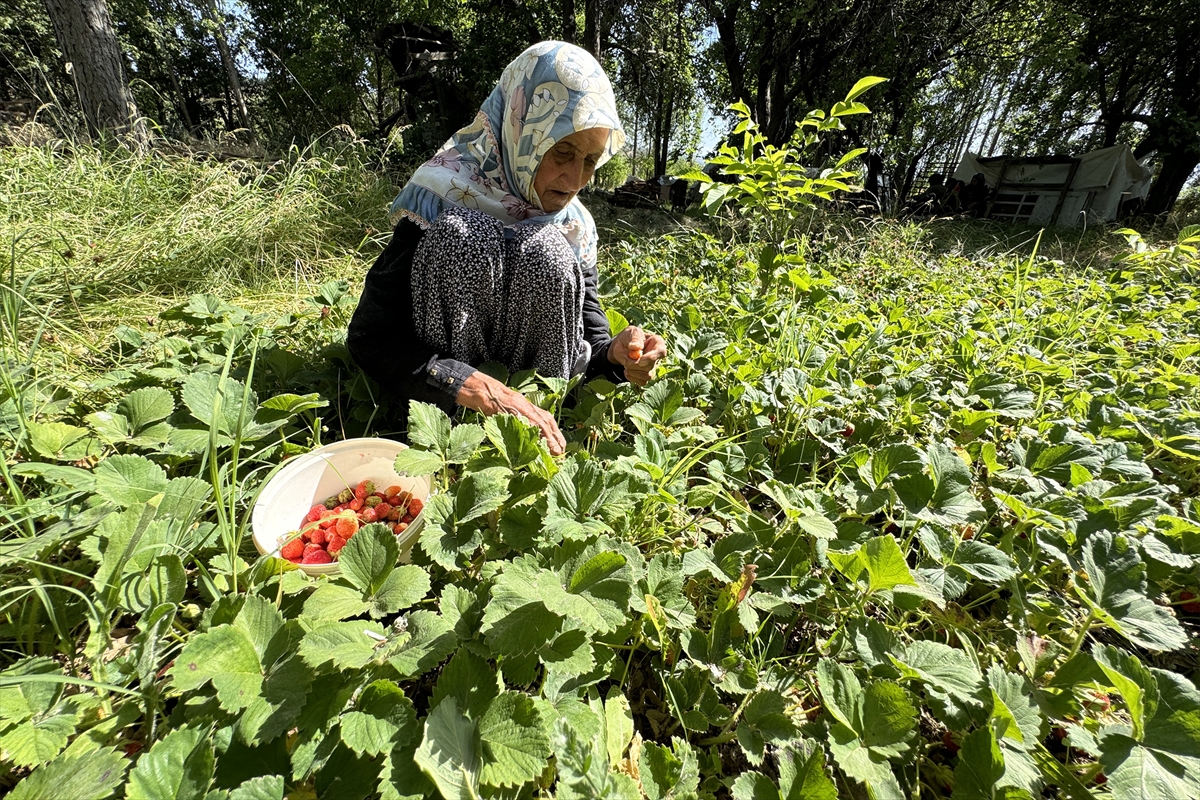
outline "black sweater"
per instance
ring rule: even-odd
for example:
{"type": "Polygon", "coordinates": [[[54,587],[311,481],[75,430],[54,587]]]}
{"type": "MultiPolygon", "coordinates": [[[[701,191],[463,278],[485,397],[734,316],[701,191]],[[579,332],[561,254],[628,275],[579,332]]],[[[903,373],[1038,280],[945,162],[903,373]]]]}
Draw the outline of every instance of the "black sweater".
{"type": "MultiPolygon", "coordinates": [[[[356,363],[388,392],[403,401],[414,400],[435,404],[449,411],[465,380],[475,371],[475,367],[440,355],[417,335],[412,320],[411,268],[415,252],[425,230],[405,218],[396,227],[391,241],[367,274],[363,291],[349,326],[347,346],[356,363]]],[[[584,267],[585,289],[583,307],[584,336],[591,346],[592,355],[585,374],[586,379],[603,376],[615,382],[623,381],[622,368],[607,361],[608,349],[613,337],[598,298],[598,274],[595,266],[584,267]]]]}

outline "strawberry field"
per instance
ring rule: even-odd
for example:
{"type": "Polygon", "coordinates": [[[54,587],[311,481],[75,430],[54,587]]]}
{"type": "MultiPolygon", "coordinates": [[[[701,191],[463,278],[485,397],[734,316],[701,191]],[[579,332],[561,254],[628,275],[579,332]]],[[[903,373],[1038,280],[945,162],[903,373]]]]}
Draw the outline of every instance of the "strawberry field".
{"type": "Polygon", "coordinates": [[[730,156],[774,193],[730,199],[758,213],[655,234],[613,224],[601,257],[602,294],[615,328],[632,321],[667,337],[670,358],[648,388],[503,376],[558,415],[570,452],[555,460],[532,427],[511,416],[450,418],[435,407],[413,404],[398,471],[436,476],[408,564],[390,526],[368,522],[340,546],[341,577],[309,578],[289,560],[260,556],[251,542],[250,511],[265,482],[290,458],[343,437],[398,436],[394,410],[350,364],[340,340],[365,268],[381,246],[382,191],[352,165],[301,157],[263,177],[216,165],[179,190],[179,167],[143,163],[74,168],[84,156],[8,152],[0,161],[6,189],[48,205],[6,203],[0,402],[0,644],[0,787],[14,800],[370,798],[737,798],[1186,798],[1200,796],[1200,262],[1195,228],[1142,238],[1108,231],[1037,245],[1037,231],[990,230],[993,246],[967,246],[965,226],[867,221],[808,210],[790,175],[730,156]],[[345,209],[329,229],[353,232],[319,253],[301,251],[317,187],[345,209]],[[137,250],[145,205],[162,196],[195,215],[137,250]],[[265,223],[224,240],[226,216],[200,224],[200,211],[231,203],[265,223]],[[106,191],[116,212],[72,218],[55,199],[106,191]],[[242,270],[207,287],[188,268],[206,259],[242,270]],[[270,292],[251,273],[272,268],[270,292]]]}

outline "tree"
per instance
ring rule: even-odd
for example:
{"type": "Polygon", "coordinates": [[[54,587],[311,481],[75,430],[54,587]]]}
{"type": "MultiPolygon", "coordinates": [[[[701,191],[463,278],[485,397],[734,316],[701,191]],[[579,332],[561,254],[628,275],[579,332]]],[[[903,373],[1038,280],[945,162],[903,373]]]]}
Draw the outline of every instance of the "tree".
{"type": "Polygon", "coordinates": [[[1155,154],[1159,167],[1145,207],[1150,214],[1168,211],[1200,161],[1200,61],[1195,54],[1196,41],[1200,41],[1200,6],[1191,0],[1029,0],[1024,6],[1037,22],[1027,38],[1032,67],[1010,85],[1016,108],[1008,133],[1013,148],[1035,154],[1059,151],[1079,152],[1126,142],[1139,158],[1155,154]]]}
{"type": "Polygon", "coordinates": [[[616,66],[614,85],[631,117],[626,120],[631,144],[648,143],[654,176],[665,174],[672,154],[687,146],[684,140],[697,138],[700,107],[695,67],[696,32],[701,27],[694,7],[682,0],[644,0],[624,6],[612,27],[608,44],[616,66]]]}
{"type": "Polygon", "coordinates": [[[59,45],[70,67],[90,131],[95,135],[108,131],[127,136],[139,144],[147,141],[148,135],[144,122],[139,118],[135,101],[124,76],[123,56],[114,31],[105,0],[46,0],[46,7],[53,25],[59,45]]]}
{"type": "Polygon", "coordinates": [[[207,0],[201,3],[201,11],[208,24],[208,28],[216,43],[222,64],[226,72],[232,103],[237,112],[241,126],[247,131],[249,139],[252,143],[256,142],[256,135],[247,105],[241,89],[241,80],[229,46],[223,12],[219,9],[215,0],[207,0]]]}

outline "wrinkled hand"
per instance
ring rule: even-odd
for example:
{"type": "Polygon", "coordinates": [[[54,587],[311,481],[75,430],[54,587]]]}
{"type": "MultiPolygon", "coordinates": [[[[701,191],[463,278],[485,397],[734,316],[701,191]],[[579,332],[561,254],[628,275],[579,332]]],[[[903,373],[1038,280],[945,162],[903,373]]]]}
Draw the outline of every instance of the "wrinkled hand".
{"type": "Polygon", "coordinates": [[[548,412],[529,401],[525,396],[482,372],[475,371],[464,383],[456,399],[458,404],[490,416],[497,414],[510,414],[521,417],[536,426],[547,443],[551,454],[557,456],[565,454],[566,442],[553,416],[548,412]]]}
{"type": "Polygon", "coordinates": [[[631,325],[622,330],[609,345],[608,358],[611,363],[623,366],[626,379],[640,386],[646,385],[652,377],[658,361],[666,356],[666,343],[659,335],[647,333],[638,327],[631,325]]]}

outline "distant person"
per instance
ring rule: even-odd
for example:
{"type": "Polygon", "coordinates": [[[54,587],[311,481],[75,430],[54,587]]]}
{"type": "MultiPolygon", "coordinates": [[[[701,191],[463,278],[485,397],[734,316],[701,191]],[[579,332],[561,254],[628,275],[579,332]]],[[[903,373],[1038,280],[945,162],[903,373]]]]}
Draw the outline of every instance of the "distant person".
{"type": "Polygon", "coordinates": [[[613,336],[599,300],[596,261],[597,227],[577,197],[594,172],[625,144],[610,81],[588,51],[563,42],[542,42],[527,49],[503,71],[498,84],[470,124],[458,131],[435,156],[416,171],[392,204],[393,238],[366,276],[364,289],[349,326],[347,346],[357,364],[395,398],[433,403],[449,410],[458,405],[487,414],[516,414],[538,427],[553,455],[565,453],[566,442],[553,415],[478,368],[486,362],[501,362],[510,373],[532,368],[545,377],[600,376],[645,385],[667,351],[663,338],[631,325],[613,336]]]}
{"type": "Polygon", "coordinates": [[[864,184],[864,193],[868,202],[878,211],[883,211],[882,192],[882,177],[884,170],[884,162],[879,154],[871,153],[867,160],[867,175],[864,184]]]}
{"type": "Polygon", "coordinates": [[[964,181],[952,179],[946,184],[947,190],[943,196],[941,207],[942,213],[953,214],[957,214],[961,209],[961,192],[965,185],[964,181]]]}
{"type": "Polygon", "coordinates": [[[987,203],[990,192],[984,173],[978,171],[972,177],[970,182],[961,190],[959,197],[961,209],[966,215],[977,218],[985,215],[987,208],[987,203]]]}
{"type": "Polygon", "coordinates": [[[929,185],[926,190],[911,200],[907,207],[910,213],[921,215],[930,215],[938,213],[941,209],[947,190],[944,173],[933,173],[929,179],[929,185]]]}
{"type": "Polygon", "coordinates": [[[670,203],[672,212],[679,213],[685,211],[688,205],[688,200],[689,182],[681,179],[676,179],[670,188],[670,203]]]}

